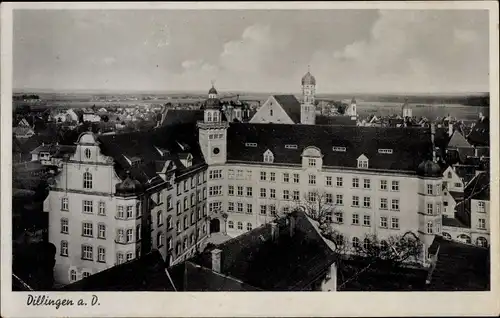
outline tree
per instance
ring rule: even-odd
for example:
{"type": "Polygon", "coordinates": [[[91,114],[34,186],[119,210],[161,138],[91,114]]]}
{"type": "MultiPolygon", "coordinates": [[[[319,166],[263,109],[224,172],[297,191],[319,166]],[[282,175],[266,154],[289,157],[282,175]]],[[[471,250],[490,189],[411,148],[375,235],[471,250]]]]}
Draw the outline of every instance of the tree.
{"type": "Polygon", "coordinates": [[[109,117],[107,115],[103,115],[101,118],[102,121],[104,122],[108,122],[109,121],[109,117]]]}

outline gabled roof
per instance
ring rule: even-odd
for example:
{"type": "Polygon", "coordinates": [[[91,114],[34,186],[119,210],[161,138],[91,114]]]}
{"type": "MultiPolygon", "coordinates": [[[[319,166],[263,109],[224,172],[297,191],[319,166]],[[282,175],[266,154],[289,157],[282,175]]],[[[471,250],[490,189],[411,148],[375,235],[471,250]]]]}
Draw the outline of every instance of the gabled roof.
{"type": "MultiPolygon", "coordinates": [[[[266,291],[296,291],[305,289],[332,265],[337,257],[303,212],[296,212],[295,230],[293,235],[290,235],[290,223],[284,218],[277,220],[277,237],[272,239],[272,227],[269,223],[216,246],[216,248],[221,250],[221,273],[234,278],[242,282],[266,291]]],[[[211,268],[211,251],[206,251],[193,261],[207,268],[211,268]]]]}
{"type": "Polygon", "coordinates": [[[320,149],[323,156],[323,166],[330,166],[352,168],[357,168],[357,158],[363,153],[370,161],[370,168],[413,172],[424,159],[430,158],[431,146],[430,129],[424,128],[394,128],[331,126],[306,125],[268,124],[245,124],[231,123],[228,132],[228,161],[261,162],[261,154],[268,149],[274,153],[274,164],[302,164],[301,154],[305,147],[314,146],[320,149]],[[377,151],[381,148],[394,150],[392,154],[382,154],[377,151]],[[332,147],[346,147],[346,152],[333,152],[332,147]],[[286,149],[285,144],[296,144],[298,149],[286,149]],[[258,147],[247,147],[245,143],[256,143],[258,147]]]}
{"type": "Polygon", "coordinates": [[[174,109],[168,109],[161,125],[171,125],[178,124],[195,123],[200,120],[204,120],[204,110],[196,110],[174,109]]]}
{"type": "Polygon", "coordinates": [[[156,250],[142,257],[110,268],[90,276],[74,283],[61,287],[59,291],[175,291],[166,273],[166,267],[161,254],[156,250]]]}
{"type": "Polygon", "coordinates": [[[273,98],[280,104],[283,109],[294,123],[296,123],[296,124],[301,122],[301,108],[300,103],[294,95],[273,95],[273,98]]]}
{"type": "Polygon", "coordinates": [[[468,136],[468,140],[472,145],[477,146],[488,146],[489,144],[489,127],[490,121],[488,117],[486,117],[479,120],[472,129],[472,130],[468,136]]]}
{"type": "Polygon", "coordinates": [[[448,143],[448,148],[470,148],[472,147],[466,139],[459,131],[455,130],[452,135],[451,138],[448,143]]]}

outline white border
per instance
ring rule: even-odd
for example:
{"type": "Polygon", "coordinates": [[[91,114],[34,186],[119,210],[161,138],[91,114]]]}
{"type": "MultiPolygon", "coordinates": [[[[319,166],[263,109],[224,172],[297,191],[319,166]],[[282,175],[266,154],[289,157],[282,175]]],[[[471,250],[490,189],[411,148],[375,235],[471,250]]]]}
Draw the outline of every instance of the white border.
{"type": "MultiPolygon", "coordinates": [[[[491,99],[490,116],[492,122],[499,119],[498,28],[498,3],[494,1],[472,1],[402,2],[271,2],[249,3],[227,2],[151,3],[88,3],[81,2],[65,3],[1,3],[1,10],[1,149],[1,239],[1,307],[1,317],[40,317],[63,316],[93,317],[118,316],[224,316],[228,317],[243,316],[383,316],[430,315],[434,316],[477,315],[498,315],[500,310],[499,275],[499,205],[495,193],[499,193],[499,125],[491,124],[491,173],[492,177],[491,192],[491,292],[442,292],[356,293],[352,292],[330,293],[139,293],[126,292],[116,293],[109,292],[97,293],[101,306],[79,308],[75,307],[66,307],[56,310],[50,307],[26,307],[26,294],[11,292],[11,151],[12,115],[11,111],[12,93],[12,10],[21,8],[32,9],[250,9],[462,9],[481,9],[490,10],[490,92],[491,99]]],[[[72,292],[71,298],[87,298],[92,294],[72,292]]],[[[42,294],[64,297],[65,293],[33,293],[33,295],[42,294]]]]}

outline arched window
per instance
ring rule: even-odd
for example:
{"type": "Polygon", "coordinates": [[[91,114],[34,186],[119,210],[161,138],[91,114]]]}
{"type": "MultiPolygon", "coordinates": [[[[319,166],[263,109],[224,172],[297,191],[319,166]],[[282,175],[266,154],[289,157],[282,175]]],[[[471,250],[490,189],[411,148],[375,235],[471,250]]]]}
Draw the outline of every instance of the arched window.
{"type": "Polygon", "coordinates": [[[60,252],[61,256],[68,256],[68,242],[64,240],[62,242],[61,240],[60,252]]]}
{"type": "Polygon", "coordinates": [[[215,112],[214,112],[213,116],[213,120],[214,122],[218,122],[219,120],[219,115],[217,111],[215,112]]]}
{"type": "Polygon", "coordinates": [[[188,216],[184,216],[184,229],[187,229],[189,227],[188,216]]]}
{"type": "Polygon", "coordinates": [[[211,112],[207,112],[207,121],[210,122],[212,121],[212,116],[211,112]]]}
{"type": "Polygon", "coordinates": [[[179,220],[176,222],[176,229],[179,234],[181,231],[181,224],[179,220]]]}
{"type": "Polygon", "coordinates": [[[433,232],[433,225],[432,221],[429,221],[427,224],[427,234],[432,234],[433,232]]]}
{"type": "Polygon", "coordinates": [[[229,222],[228,220],[228,226],[231,230],[232,229],[234,228],[234,222],[230,220],[229,222]]]}
{"type": "Polygon", "coordinates": [[[452,238],[450,234],[445,232],[442,232],[442,236],[444,239],[451,240],[452,238]]]}
{"type": "Polygon", "coordinates": [[[157,213],[157,226],[159,227],[163,225],[163,214],[162,210],[159,210],[157,213]]]}
{"type": "Polygon", "coordinates": [[[157,233],[157,246],[158,248],[162,247],[164,243],[164,239],[163,239],[164,237],[162,232],[158,232],[160,233],[157,233]]]}
{"type": "Polygon", "coordinates": [[[84,172],[83,177],[83,188],[86,189],[91,189],[92,187],[92,174],[89,172],[84,172]]]}
{"type": "Polygon", "coordinates": [[[476,245],[480,246],[481,247],[486,247],[488,246],[488,242],[487,242],[486,238],[482,237],[478,237],[476,240],[476,245]]]}
{"type": "Polygon", "coordinates": [[[270,116],[273,116],[273,109],[270,109],[269,113],[270,111],[270,116]]]}
{"type": "Polygon", "coordinates": [[[450,172],[448,172],[448,178],[451,179],[452,177],[452,173],[450,172]]]}
{"type": "Polygon", "coordinates": [[[251,231],[252,229],[252,223],[247,223],[247,231],[251,231]]]}
{"type": "Polygon", "coordinates": [[[91,150],[87,148],[86,150],[85,148],[85,157],[88,159],[92,158],[91,157],[91,150]]]}
{"type": "Polygon", "coordinates": [[[172,217],[169,215],[168,214],[166,221],[166,225],[167,229],[171,229],[172,227],[172,217]]]}
{"type": "Polygon", "coordinates": [[[76,271],[72,269],[70,272],[70,281],[74,282],[75,281],[77,280],[77,275],[76,271]]]}
{"type": "Polygon", "coordinates": [[[359,238],[355,237],[353,237],[352,240],[352,245],[354,248],[358,248],[360,243],[359,238]]]}
{"type": "Polygon", "coordinates": [[[194,238],[194,234],[192,233],[190,236],[190,243],[192,246],[195,242],[194,238]]]}
{"type": "Polygon", "coordinates": [[[188,247],[188,240],[186,236],[183,241],[183,248],[185,251],[188,247]]]}
{"type": "Polygon", "coordinates": [[[458,239],[463,242],[469,244],[471,243],[471,239],[468,235],[464,234],[462,234],[458,236],[458,239]]]}
{"type": "Polygon", "coordinates": [[[243,228],[243,223],[242,222],[238,222],[237,225],[238,230],[242,230],[243,228]]]}
{"type": "Polygon", "coordinates": [[[363,248],[366,250],[370,247],[371,243],[369,239],[367,238],[365,238],[363,242],[363,248]]]}

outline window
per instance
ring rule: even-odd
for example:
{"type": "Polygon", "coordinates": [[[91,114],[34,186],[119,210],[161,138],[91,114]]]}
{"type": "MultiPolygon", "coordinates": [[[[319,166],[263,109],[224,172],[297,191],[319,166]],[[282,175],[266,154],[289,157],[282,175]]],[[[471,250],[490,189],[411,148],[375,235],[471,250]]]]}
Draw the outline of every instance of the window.
{"type": "Polygon", "coordinates": [[[181,187],[179,183],[175,186],[177,187],[177,195],[180,195],[181,193],[181,187]]]}
{"type": "Polygon", "coordinates": [[[352,196],[352,206],[355,207],[359,207],[359,196],[352,196]]]}
{"type": "Polygon", "coordinates": [[[371,186],[370,179],[364,179],[364,189],[370,189],[371,186]]]}
{"type": "Polygon", "coordinates": [[[66,211],[70,210],[69,209],[69,199],[67,197],[63,197],[65,198],[62,198],[61,205],[61,210],[66,211]]]}
{"type": "Polygon", "coordinates": [[[247,204],[247,212],[248,214],[252,214],[253,213],[252,209],[253,211],[253,205],[251,204],[247,204]]]}
{"type": "Polygon", "coordinates": [[[357,178],[353,178],[352,181],[352,187],[355,188],[359,188],[359,178],[355,177],[357,178]]]}
{"type": "Polygon", "coordinates": [[[273,110],[271,109],[268,111],[270,112],[270,116],[273,116],[273,110]]]}
{"type": "Polygon", "coordinates": [[[159,248],[163,246],[164,236],[162,232],[159,232],[157,235],[157,247],[159,248]]]}
{"type": "Polygon", "coordinates": [[[222,203],[220,202],[210,202],[209,205],[209,212],[212,213],[216,211],[219,211],[221,209],[222,205],[222,203]]]}
{"type": "Polygon", "coordinates": [[[427,203],[427,214],[429,215],[433,215],[433,204],[431,203],[427,203]]]}
{"type": "Polygon", "coordinates": [[[457,187],[459,188],[463,185],[460,183],[454,183],[454,187],[457,187]]]}
{"type": "Polygon", "coordinates": [[[487,240],[483,237],[478,237],[476,240],[476,245],[480,246],[481,247],[487,247],[488,245],[488,244],[487,240]]]}
{"type": "Polygon", "coordinates": [[[228,227],[231,229],[235,228],[234,227],[234,223],[231,219],[229,222],[228,220],[228,227]]]}
{"type": "Polygon", "coordinates": [[[92,222],[83,222],[82,225],[82,236],[88,237],[92,237],[93,235],[93,226],[92,222]]]}
{"type": "Polygon", "coordinates": [[[381,198],[380,201],[380,209],[383,210],[387,210],[388,208],[388,199],[386,198],[381,198]]]}
{"type": "Polygon", "coordinates": [[[486,206],[484,201],[478,201],[477,210],[477,211],[482,213],[486,212],[486,206]]]}
{"type": "Polygon", "coordinates": [[[290,198],[290,191],[288,190],[283,190],[283,200],[289,200],[290,198]]]}
{"type": "Polygon", "coordinates": [[[436,205],[436,214],[439,215],[441,214],[441,205],[442,204],[438,203],[436,205]]]}
{"type": "Polygon", "coordinates": [[[126,237],[127,243],[133,242],[133,229],[127,229],[126,233],[126,237]]]}
{"type": "Polygon", "coordinates": [[[238,186],[237,189],[237,196],[243,196],[243,186],[238,186]]]}
{"type": "Polygon", "coordinates": [[[368,160],[358,160],[358,168],[366,168],[364,169],[368,168],[368,160]]]}
{"type": "Polygon", "coordinates": [[[173,246],[173,241],[171,237],[170,236],[167,240],[167,250],[170,250],[168,251],[172,250],[173,246]]]}
{"type": "Polygon", "coordinates": [[[387,190],[387,180],[380,180],[380,190],[384,190],[383,191],[387,190]]]}
{"type": "Polygon", "coordinates": [[[300,182],[300,177],[298,173],[294,173],[293,176],[293,181],[296,185],[297,184],[300,182]]]}
{"type": "Polygon", "coordinates": [[[271,182],[275,182],[276,180],[276,176],[275,172],[270,172],[270,180],[271,182]]]}
{"type": "Polygon", "coordinates": [[[285,183],[289,183],[289,173],[283,173],[283,182],[285,183]]]}
{"type": "Polygon", "coordinates": [[[300,191],[296,190],[294,190],[293,193],[293,200],[295,201],[299,201],[300,199],[300,191]]]}
{"type": "Polygon", "coordinates": [[[288,206],[284,206],[282,210],[284,214],[285,212],[285,214],[289,213],[290,209],[290,207],[288,206]]]}
{"type": "Polygon", "coordinates": [[[75,270],[71,270],[70,273],[70,281],[72,281],[72,282],[77,280],[77,275],[75,270]]]}
{"type": "Polygon", "coordinates": [[[428,195],[432,195],[433,193],[433,185],[431,184],[427,184],[427,193],[428,195]]]}
{"type": "Polygon", "coordinates": [[[343,204],[343,195],[341,194],[337,194],[336,197],[336,205],[342,206],[343,204]]]}
{"type": "Polygon", "coordinates": [[[159,227],[163,225],[163,213],[161,210],[157,212],[157,226],[159,227]]]}
{"type": "Polygon", "coordinates": [[[184,229],[187,229],[189,227],[188,216],[184,216],[183,220],[184,224],[184,229]]]}
{"type": "Polygon", "coordinates": [[[325,199],[326,203],[332,204],[333,202],[333,194],[330,193],[326,193],[325,195],[325,199]]]}
{"type": "Polygon", "coordinates": [[[98,238],[103,239],[107,238],[106,237],[106,225],[104,224],[98,224],[98,238]]]}
{"type": "Polygon", "coordinates": [[[127,262],[133,259],[133,253],[131,252],[127,252],[126,256],[126,260],[127,262]]]}
{"type": "Polygon", "coordinates": [[[260,180],[262,181],[266,181],[266,173],[265,171],[261,171],[260,174],[260,180]]]}
{"type": "Polygon", "coordinates": [[[156,200],[158,205],[160,205],[163,201],[163,199],[161,191],[159,192],[157,192],[156,197],[157,195],[157,200],[156,200]]]}
{"type": "Polygon", "coordinates": [[[316,167],[316,159],[312,158],[308,158],[308,166],[311,167],[316,167]]]}
{"type": "Polygon", "coordinates": [[[83,271],[82,276],[83,279],[89,277],[90,275],[90,273],[86,271],[83,271]]]}
{"type": "Polygon", "coordinates": [[[266,196],[266,189],[264,188],[260,188],[260,196],[261,198],[265,198],[266,196]]]}
{"type": "Polygon", "coordinates": [[[210,170],[209,173],[209,180],[215,180],[222,179],[222,170],[210,170]]]}
{"type": "Polygon", "coordinates": [[[388,218],[384,216],[381,216],[380,219],[380,227],[383,228],[387,228],[388,226],[388,218]]]}
{"type": "Polygon", "coordinates": [[[266,215],[267,211],[267,206],[265,205],[260,205],[260,214],[262,215],[266,215]]]}
{"type": "Polygon", "coordinates": [[[273,203],[272,205],[269,205],[270,215],[272,216],[276,216],[276,207],[273,203]]]}
{"type": "Polygon", "coordinates": [[[234,177],[235,173],[233,169],[229,169],[228,172],[228,179],[234,179],[234,177]]]}
{"type": "Polygon", "coordinates": [[[346,152],[346,147],[343,147],[333,146],[332,149],[335,152],[346,152]]]}
{"type": "Polygon", "coordinates": [[[251,231],[252,229],[252,223],[247,223],[247,231],[251,231]]]}
{"type": "Polygon", "coordinates": [[[92,189],[92,174],[89,172],[84,172],[83,177],[83,188],[86,189],[92,189]]]}
{"type": "Polygon", "coordinates": [[[343,187],[343,177],[336,177],[336,186],[339,187],[343,187]]]}
{"type": "Polygon", "coordinates": [[[188,191],[188,183],[186,179],[185,181],[184,179],[183,184],[184,191],[188,191]]]}
{"type": "Polygon", "coordinates": [[[332,212],[330,211],[329,211],[325,212],[325,214],[326,222],[331,223],[333,222],[332,216],[332,212]]]}
{"type": "Polygon", "coordinates": [[[252,187],[247,187],[246,190],[247,194],[245,194],[249,197],[252,197],[253,195],[252,191],[252,187]]]}
{"type": "Polygon", "coordinates": [[[298,148],[296,144],[286,144],[285,147],[285,149],[296,149],[298,148]]]}
{"type": "Polygon", "coordinates": [[[64,240],[62,242],[61,240],[60,248],[60,252],[61,256],[66,256],[67,258],[68,254],[68,242],[64,240]]]}
{"type": "Polygon", "coordinates": [[[383,154],[391,154],[393,153],[393,149],[378,149],[378,153],[383,154]]]}
{"type": "Polygon", "coordinates": [[[124,230],[122,229],[117,229],[117,242],[124,242],[124,230]]]}
{"type": "Polygon", "coordinates": [[[371,206],[371,201],[370,197],[364,197],[363,203],[363,207],[366,208],[370,208],[371,206]]]}
{"type": "Polygon", "coordinates": [[[392,199],[391,202],[391,210],[395,211],[399,211],[400,207],[399,206],[399,199],[392,199]]]}
{"type": "Polygon", "coordinates": [[[243,230],[243,223],[242,222],[238,222],[237,225],[237,229],[239,230],[243,230]]]}
{"type": "Polygon", "coordinates": [[[486,219],[480,218],[478,220],[478,229],[485,230],[486,228],[486,219]]]}
{"type": "Polygon", "coordinates": [[[359,215],[355,213],[355,214],[352,215],[352,224],[355,225],[359,225],[359,215]]]}
{"type": "Polygon", "coordinates": [[[136,241],[140,241],[141,239],[141,224],[138,224],[136,227],[136,241]]]}
{"type": "Polygon", "coordinates": [[[266,163],[273,163],[274,159],[273,154],[270,152],[268,151],[264,153],[263,160],[266,163]]]}
{"type": "Polygon", "coordinates": [[[101,202],[103,201],[99,202],[98,207],[98,214],[101,215],[105,215],[106,213],[105,202],[101,202]]]}
{"type": "Polygon", "coordinates": [[[105,248],[103,247],[98,247],[98,257],[97,261],[100,262],[105,262],[105,248]]]}
{"type": "Polygon", "coordinates": [[[239,213],[243,213],[243,203],[239,202],[237,202],[237,212],[239,213]]]}
{"type": "Polygon", "coordinates": [[[367,238],[366,237],[363,241],[363,249],[367,250],[367,248],[368,250],[371,244],[370,240],[367,238]]]}
{"type": "Polygon", "coordinates": [[[182,231],[181,226],[181,224],[179,220],[176,222],[176,229],[177,233],[180,233],[182,231]]]}
{"type": "Polygon", "coordinates": [[[209,187],[209,196],[218,196],[222,195],[222,186],[213,186],[209,187]]]}
{"type": "Polygon", "coordinates": [[[332,186],[332,176],[326,176],[326,180],[325,182],[326,186],[332,186]]]}
{"type": "Polygon", "coordinates": [[[316,176],[314,175],[309,175],[309,185],[315,185],[316,183],[316,176]]]}
{"type": "Polygon", "coordinates": [[[69,232],[69,220],[66,218],[62,218],[61,221],[61,233],[66,234],[70,233],[69,232]]]}
{"type": "Polygon", "coordinates": [[[192,208],[195,204],[195,195],[193,192],[190,197],[190,202],[191,200],[190,204],[191,202],[191,206],[192,208]]]}
{"type": "Polygon", "coordinates": [[[180,201],[177,201],[176,204],[176,213],[179,214],[181,213],[181,205],[180,201]]]}
{"type": "Polygon", "coordinates": [[[271,199],[275,199],[276,197],[276,190],[274,189],[270,189],[270,197],[271,199]]]}
{"type": "Polygon", "coordinates": [[[336,222],[337,223],[342,224],[343,222],[343,213],[341,212],[335,212],[336,222]]]}
{"type": "Polygon", "coordinates": [[[228,212],[234,212],[234,202],[228,202],[228,212]]]}
{"type": "Polygon", "coordinates": [[[133,206],[127,206],[126,211],[126,215],[127,219],[130,218],[134,217],[133,216],[133,206]]]}
{"type": "Polygon", "coordinates": [[[355,248],[359,248],[359,242],[360,244],[359,238],[355,237],[353,237],[352,240],[352,246],[355,248]]]}
{"type": "MultiPolygon", "coordinates": [[[[237,170],[237,179],[243,179],[243,170],[237,170]]],[[[251,177],[252,171],[248,170],[247,173],[247,180],[251,180],[251,177]]]]}
{"type": "Polygon", "coordinates": [[[84,260],[93,260],[93,247],[89,245],[82,245],[82,253],[81,258],[84,260]]]}
{"type": "Polygon", "coordinates": [[[395,217],[394,217],[392,218],[391,219],[391,228],[394,229],[399,229],[399,219],[395,217]]]}
{"type": "Polygon", "coordinates": [[[371,219],[370,215],[364,215],[363,221],[363,225],[366,226],[370,226],[371,224],[371,219]]]}
{"type": "Polygon", "coordinates": [[[399,181],[392,181],[391,183],[391,187],[392,191],[399,191],[399,181]]]}
{"type": "Polygon", "coordinates": [[[83,212],[86,213],[93,213],[93,202],[89,200],[83,200],[83,212]]]}
{"type": "Polygon", "coordinates": [[[427,225],[427,234],[432,234],[433,232],[433,224],[432,222],[428,222],[427,225]]]}
{"type": "Polygon", "coordinates": [[[117,264],[122,264],[124,261],[124,257],[123,253],[119,252],[118,254],[117,252],[117,264]]]}
{"type": "Polygon", "coordinates": [[[308,201],[313,202],[317,201],[316,200],[316,192],[308,192],[308,201]]]}

